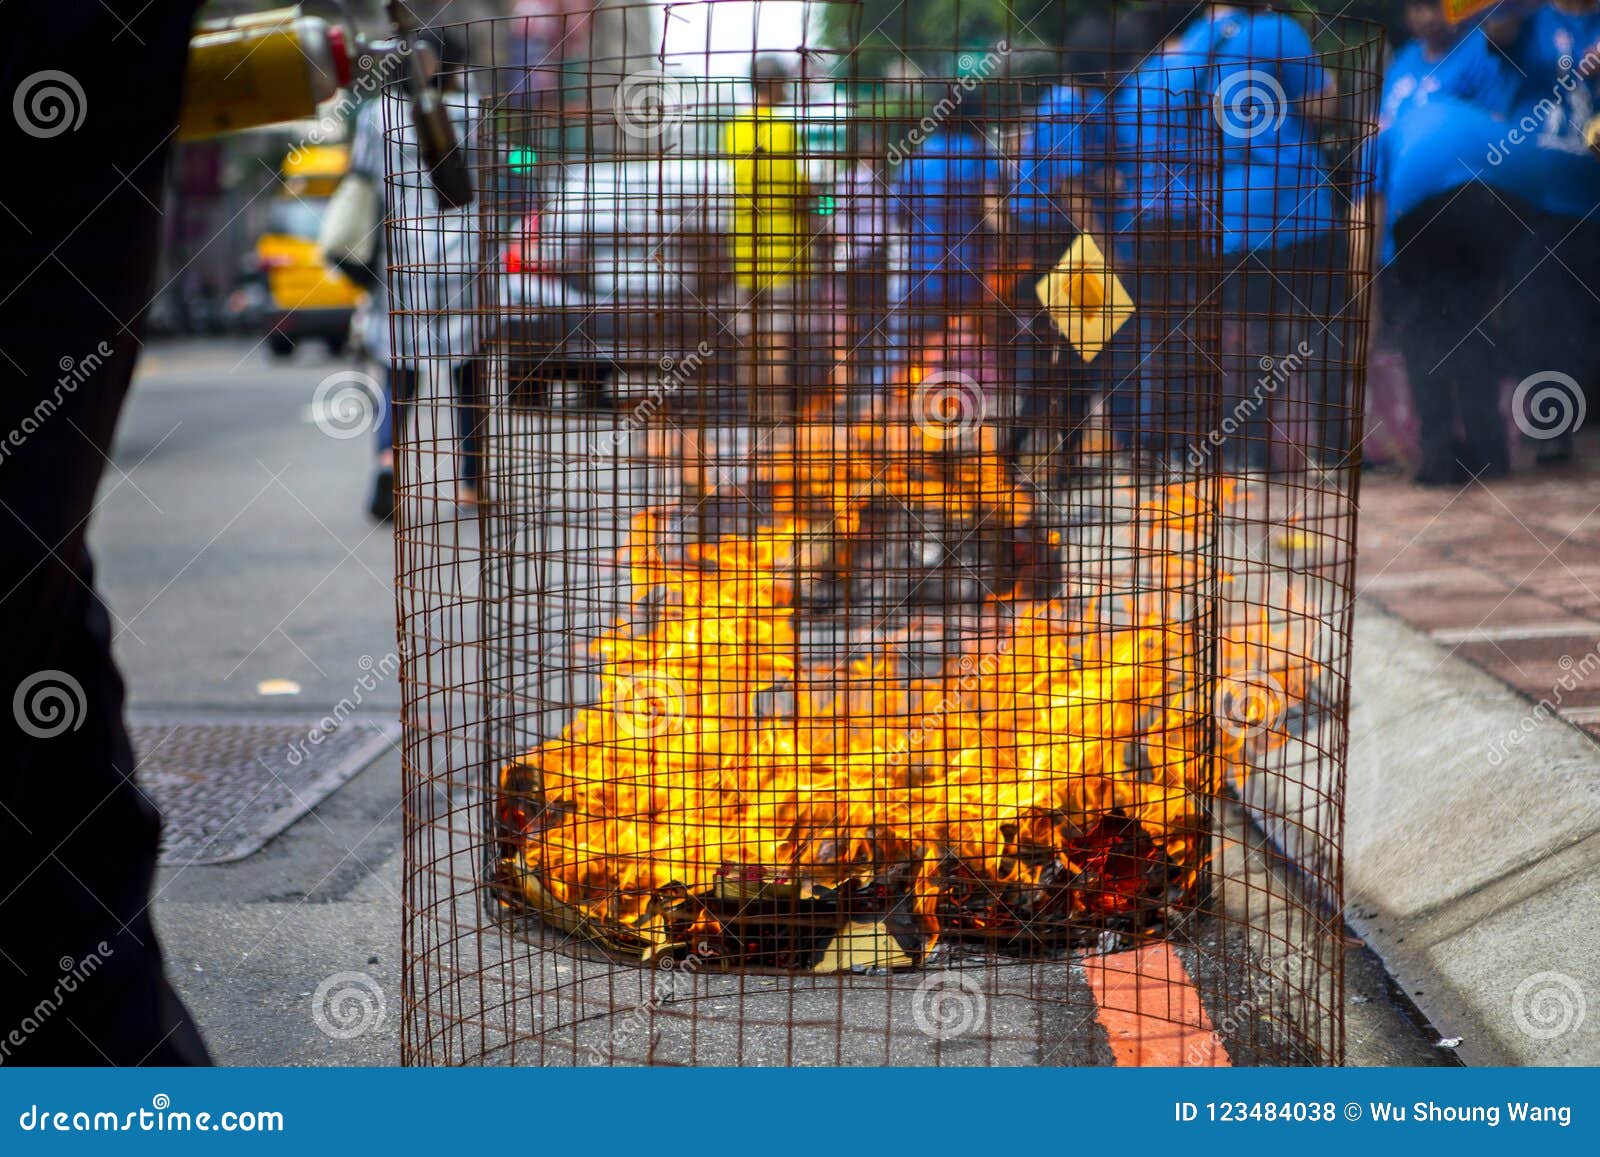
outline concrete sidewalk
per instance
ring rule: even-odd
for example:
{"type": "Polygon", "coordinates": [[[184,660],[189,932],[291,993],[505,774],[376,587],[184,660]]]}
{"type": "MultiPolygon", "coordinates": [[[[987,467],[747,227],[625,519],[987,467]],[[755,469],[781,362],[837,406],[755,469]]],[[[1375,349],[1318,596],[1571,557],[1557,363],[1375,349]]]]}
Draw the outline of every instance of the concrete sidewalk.
{"type": "Polygon", "coordinates": [[[1349,921],[1381,956],[1397,982],[1446,1037],[1461,1037],[1460,1057],[1471,1064],[1600,1064],[1600,975],[1600,748],[1593,740],[1600,711],[1600,559],[1600,494],[1581,477],[1528,477],[1454,493],[1423,491],[1385,480],[1364,488],[1361,519],[1362,609],[1357,621],[1346,846],[1349,921]]]}

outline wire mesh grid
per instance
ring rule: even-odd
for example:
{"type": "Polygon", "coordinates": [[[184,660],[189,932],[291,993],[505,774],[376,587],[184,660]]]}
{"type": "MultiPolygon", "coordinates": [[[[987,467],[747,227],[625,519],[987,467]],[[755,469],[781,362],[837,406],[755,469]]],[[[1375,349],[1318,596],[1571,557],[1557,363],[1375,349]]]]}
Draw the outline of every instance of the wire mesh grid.
{"type": "Polygon", "coordinates": [[[397,100],[388,119],[388,272],[398,440],[397,594],[403,652],[406,879],[404,1058],[411,1063],[656,1064],[1338,1063],[1343,1058],[1341,852],[1355,509],[1366,332],[1367,162],[1381,42],[1364,22],[1190,3],[991,5],[618,5],[542,19],[543,64],[508,63],[527,20],[480,21],[446,29],[439,83],[478,181],[474,206],[439,208],[397,100]],[[792,34],[779,52],[765,13],[782,8],[792,34]]]}

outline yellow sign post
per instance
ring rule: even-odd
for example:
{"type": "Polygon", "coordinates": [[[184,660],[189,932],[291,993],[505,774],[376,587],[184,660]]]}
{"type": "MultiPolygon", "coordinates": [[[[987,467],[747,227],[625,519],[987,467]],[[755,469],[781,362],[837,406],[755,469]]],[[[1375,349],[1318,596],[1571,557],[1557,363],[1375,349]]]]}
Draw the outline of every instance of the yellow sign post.
{"type": "Polygon", "coordinates": [[[1066,251],[1056,266],[1036,284],[1036,295],[1062,334],[1087,362],[1092,362],[1134,313],[1135,305],[1123,284],[1111,269],[1103,252],[1091,235],[1083,234],[1066,251]]]}

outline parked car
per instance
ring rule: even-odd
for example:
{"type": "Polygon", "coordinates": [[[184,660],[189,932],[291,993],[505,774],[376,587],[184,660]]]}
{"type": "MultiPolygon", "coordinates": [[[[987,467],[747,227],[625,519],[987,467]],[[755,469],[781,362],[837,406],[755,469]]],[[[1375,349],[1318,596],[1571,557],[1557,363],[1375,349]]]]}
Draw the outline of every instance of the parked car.
{"type": "Polygon", "coordinates": [[[694,351],[732,349],[725,247],[730,193],[727,166],[703,160],[678,161],[654,159],[566,163],[544,194],[544,208],[511,222],[501,238],[501,268],[496,271],[496,322],[487,338],[489,355],[508,377],[515,396],[541,403],[551,381],[582,382],[614,395],[631,370],[648,383],[694,351]]]}

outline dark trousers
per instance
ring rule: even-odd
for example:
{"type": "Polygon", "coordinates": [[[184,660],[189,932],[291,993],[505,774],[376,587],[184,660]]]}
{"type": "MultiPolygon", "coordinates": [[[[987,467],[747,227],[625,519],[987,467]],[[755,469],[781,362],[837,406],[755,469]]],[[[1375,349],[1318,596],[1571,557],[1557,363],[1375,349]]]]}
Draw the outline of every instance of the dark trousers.
{"type": "Polygon", "coordinates": [[[1503,307],[1504,375],[1520,383],[1537,374],[1545,378],[1520,399],[1520,412],[1513,415],[1540,458],[1570,455],[1574,421],[1582,411],[1568,386],[1552,384],[1555,373],[1574,379],[1589,401],[1595,401],[1600,357],[1595,338],[1600,329],[1600,304],[1595,297],[1600,281],[1600,213],[1582,220],[1522,210],[1518,207],[1519,218],[1506,232],[1516,238],[1509,255],[1508,289],[1512,287],[1503,307]]]}
{"type": "Polygon", "coordinates": [[[1069,450],[1079,442],[1093,395],[1111,391],[1114,375],[1110,369],[1111,349],[1101,351],[1094,363],[1085,363],[1080,353],[1070,346],[1037,296],[1037,285],[1057,264],[1078,236],[1068,227],[1039,226],[1018,231],[1014,242],[1019,249],[1017,265],[1022,271],[1015,287],[1013,308],[1018,322],[1014,353],[1016,392],[1016,421],[1010,434],[1009,449],[1017,454],[1031,441],[1036,448],[1052,451],[1069,450]]]}
{"type": "MultiPolygon", "coordinates": [[[[481,381],[482,363],[474,358],[451,367],[450,376],[455,403],[454,418],[459,455],[455,480],[463,485],[476,486],[482,472],[482,443],[487,422],[481,381]]],[[[396,439],[396,431],[405,431],[419,390],[420,371],[414,366],[399,364],[390,367],[386,379],[386,405],[383,418],[376,429],[377,449],[381,452],[393,451],[396,439]]]]}
{"type": "Polygon", "coordinates": [[[1108,408],[1108,419],[1120,445],[1142,448],[1167,457],[1191,447],[1216,425],[1216,398],[1209,365],[1215,360],[1214,338],[1205,325],[1207,309],[1200,304],[1215,289],[1215,256],[1207,256],[1197,225],[1191,221],[1151,220],[1142,222],[1127,241],[1135,264],[1128,282],[1139,310],[1119,337],[1113,356],[1120,351],[1124,335],[1132,334],[1138,342],[1125,357],[1111,364],[1119,371],[1108,408]]]}
{"type": "Polygon", "coordinates": [[[1460,482],[1472,476],[1504,474],[1510,467],[1506,433],[1499,409],[1499,382],[1504,368],[1493,310],[1508,285],[1510,247],[1521,228],[1500,197],[1476,184],[1428,199],[1394,222],[1396,254],[1384,284],[1392,297],[1385,311],[1394,321],[1420,429],[1421,457],[1416,479],[1433,485],[1460,482]]]}
{"type": "Polygon", "coordinates": [[[24,131],[22,114],[0,118],[0,145],[17,179],[7,183],[7,221],[0,234],[0,506],[0,871],[0,1064],[205,1064],[206,1050],[163,974],[161,953],[148,913],[160,820],[133,780],[134,761],[123,719],[123,686],[111,656],[112,623],[96,592],[84,536],[138,350],[139,320],[153,286],[167,142],[174,124],[195,0],[157,0],[124,21],[103,6],[21,0],[7,8],[0,91],[15,95],[42,70],[65,71],[81,86],[83,117],[77,127],[24,131]]]}
{"type": "Polygon", "coordinates": [[[1359,349],[1357,316],[1347,294],[1347,245],[1337,234],[1327,233],[1271,249],[1223,256],[1221,379],[1220,459],[1232,469],[1265,470],[1276,466],[1291,470],[1344,463],[1352,455],[1350,395],[1345,383],[1359,349]]]}

